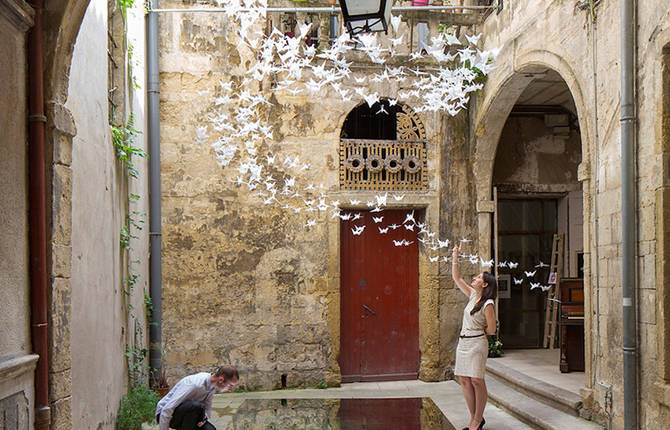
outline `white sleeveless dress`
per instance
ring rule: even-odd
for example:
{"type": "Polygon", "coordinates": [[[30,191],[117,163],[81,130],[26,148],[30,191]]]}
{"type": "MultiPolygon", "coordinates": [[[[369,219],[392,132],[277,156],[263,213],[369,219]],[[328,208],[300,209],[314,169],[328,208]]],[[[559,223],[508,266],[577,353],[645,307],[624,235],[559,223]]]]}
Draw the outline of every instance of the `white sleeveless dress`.
{"type": "MultiPolygon", "coordinates": [[[[484,378],[486,361],[488,354],[488,342],[486,334],[482,336],[471,338],[459,338],[459,341],[456,353],[456,362],[454,371],[454,375],[478,378],[484,378]]],[[[470,313],[475,304],[476,298],[476,293],[472,293],[469,300],[463,312],[463,320],[460,335],[472,336],[485,333],[485,329],[487,325],[484,312],[484,308],[490,304],[494,304],[494,300],[488,299],[480,309],[472,315],[470,313]]]]}

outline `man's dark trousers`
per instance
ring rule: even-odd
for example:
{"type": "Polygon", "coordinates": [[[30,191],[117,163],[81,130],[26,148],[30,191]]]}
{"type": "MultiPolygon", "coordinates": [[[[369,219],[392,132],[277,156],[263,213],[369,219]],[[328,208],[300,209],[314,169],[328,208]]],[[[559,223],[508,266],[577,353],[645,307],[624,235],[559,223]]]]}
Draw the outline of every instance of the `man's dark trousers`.
{"type": "Polygon", "coordinates": [[[173,429],[182,430],[216,430],[216,427],[214,426],[208,421],[201,427],[197,427],[197,423],[202,422],[205,418],[205,409],[203,403],[191,401],[186,401],[178,406],[174,411],[170,423],[169,427],[173,429]]]}

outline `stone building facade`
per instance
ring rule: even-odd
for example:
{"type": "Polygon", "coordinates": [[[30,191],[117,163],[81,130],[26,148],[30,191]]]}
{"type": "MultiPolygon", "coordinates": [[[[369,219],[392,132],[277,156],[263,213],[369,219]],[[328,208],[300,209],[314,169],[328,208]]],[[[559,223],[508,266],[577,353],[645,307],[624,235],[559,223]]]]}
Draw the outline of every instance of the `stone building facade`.
{"type": "MultiPolygon", "coordinates": [[[[583,276],[585,296],[585,362],[584,413],[615,428],[623,427],[623,404],[621,334],[621,186],[619,133],[619,6],[613,2],[523,1],[505,3],[501,11],[490,13],[475,30],[481,31],[484,48],[502,47],[496,67],[466,113],[454,118],[438,114],[421,116],[426,132],[428,188],[420,192],[408,192],[400,208],[414,208],[442,235],[475,237],[478,254],[492,256],[495,250],[494,189],[518,199],[554,198],[559,227],[567,234],[565,276],[583,276]],[[519,108],[525,103],[552,115],[548,108],[558,108],[567,122],[553,125],[535,121],[519,108]]],[[[298,217],[279,209],[265,210],[247,192],[230,185],[234,174],[218,167],[208,147],[193,146],[195,132],[190,125],[206,116],[212,102],[198,93],[215,87],[218,81],[242,80],[245,60],[237,51],[233,32],[224,18],[183,13],[161,15],[161,116],[164,229],[164,342],[173,379],[197,368],[227,362],[241,366],[249,389],[340,382],[340,221],[325,221],[306,234],[298,217]]],[[[668,418],[667,316],[668,234],[668,55],[670,17],[666,3],[659,1],[637,6],[637,215],[638,323],[640,386],[639,400],[640,426],[645,428],[668,418]]],[[[340,188],[337,159],[343,122],[360,101],[345,102],[327,91],[318,97],[277,95],[264,117],[281,132],[266,150],[282,154],[300,154],[314,166],[306,175],[342,201],[370,199],[374,193],[345,191],[340,188]]],[[[450,267],[430,262],[419,253],[420,378],[427,381],[450,378],[462,304],[450,279],[450,267]]],[[[387,97],[396,97],[400,88],[394,84],[374,89],[387,97]]],[[[355,73],[371,73],[375,66],[366,63],[355,73]]]]}
{"type": "MultiPolygon", "coordinates": [[[[208,145],[194,145],[194,124],[202,124],[212,111],[217,83],[242,81],[249,59],[240,54],[236,29],[225,15],[167,13],[160,16],[161,155],[163,230],[163,312],[162,329],[170,376],[174,378],[217,363],[232,363],[243,369],[247,389],[271,389],[286,386],[312,386],[319,383],[338,384],[341,379],[338,361],[340,345],[340,221],[323,215],[315,227],[305,230],[305,217],[277,207],[265,208],[254,194],[233,184],[238,172],[219,167],[208,145]]],[[[374,200],[375,192],[340,189],[340,151],[343,123],[361,100],[344,101],[333,91],[315,96],[275,94],[261,116],[274,127],[276,139],[262,150],[277,154],[278,160],[298,155],[312,167],[298,180],[319,186],[346,209],[365,209],[365,201],[374,200]]],[[[467,116],[454,119],[435,114],[422,116],[419,122],[425,130],[427,161],[427,190],[405,192],[403,202],[389,203],[388,209],[411,209],[434,229],[450,228],[449,234],[473,235],[475,226],[466,220],[474,218],[474,200],[470,191],[474,185],[467,160],[467,116]]],[[[429,262],[425,254],[419,254],[419,320],[420,378],[433,382],[450,376],[456,333],[449,329],[457,324],[462,301],[446,279],[451,275],[445,268],[429,262]]],[[[371,89],[384,97],[396,98],[402,87],[379,84],[371,89]]],[[[356,74],[363,76],[375,67],[370,63],[356,74]]]]}

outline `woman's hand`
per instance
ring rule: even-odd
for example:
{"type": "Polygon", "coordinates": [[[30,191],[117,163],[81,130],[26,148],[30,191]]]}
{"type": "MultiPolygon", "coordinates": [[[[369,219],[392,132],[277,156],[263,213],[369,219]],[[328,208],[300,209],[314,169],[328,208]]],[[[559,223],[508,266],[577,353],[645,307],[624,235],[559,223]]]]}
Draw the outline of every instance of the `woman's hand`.
{"type": "Polygon", "coordinates": [[[456,245],[453,247],[452,254],[452,261],[454,264],[458,264],[458,259],[460,252],[460,246],[456,245]]]}

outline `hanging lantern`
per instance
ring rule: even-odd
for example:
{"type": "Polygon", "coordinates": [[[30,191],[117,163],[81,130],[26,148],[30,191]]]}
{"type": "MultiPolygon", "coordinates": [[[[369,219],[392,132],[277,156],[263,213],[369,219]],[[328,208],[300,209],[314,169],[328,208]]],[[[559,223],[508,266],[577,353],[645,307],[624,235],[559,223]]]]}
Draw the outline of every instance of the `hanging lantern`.
{"type": "Polygon", "coordinates": [[[388,24],[390,20],[392,0],[339,0],[344,22],[351,36],[361,33],[376,32],[383,31],[388,34],[388,24]]]}

